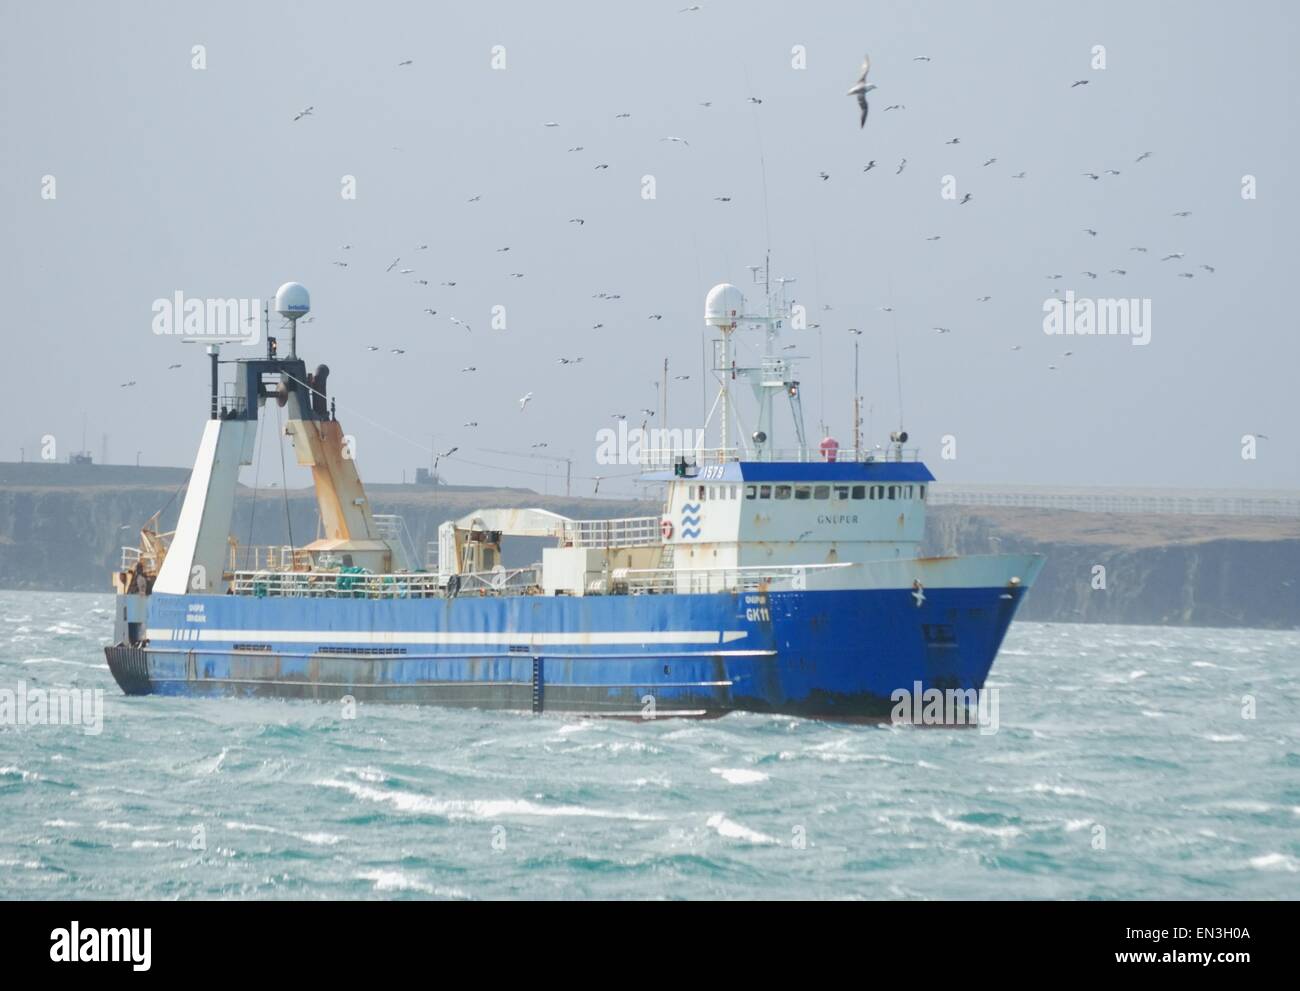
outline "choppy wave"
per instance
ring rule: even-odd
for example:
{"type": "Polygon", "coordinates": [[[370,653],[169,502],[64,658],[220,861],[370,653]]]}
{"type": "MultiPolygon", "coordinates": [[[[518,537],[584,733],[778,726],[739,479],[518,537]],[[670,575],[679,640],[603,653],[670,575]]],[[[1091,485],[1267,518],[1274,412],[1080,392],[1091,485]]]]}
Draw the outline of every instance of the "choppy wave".
{"type": "Polygon", "coordinates": [[[259,897],[348,898],[1114,898],[1294,898],[1299,862],[1300,691],[1293,673],[1300,633],[1016,624],[995,669],[1001,722],[996,734],[825,724],[783,716],[739,714],[708,722],[630,722],[376,706],[345,722],[333,707],[295,702],[124,698],[108,676],[100,648],[111,620],[111,600],[103,596],[0,593],[0,686],[48,687],[69,679],[106,692],[102,734],[0,725],[0,859],[7,897],[200,898],[259,897]]]}

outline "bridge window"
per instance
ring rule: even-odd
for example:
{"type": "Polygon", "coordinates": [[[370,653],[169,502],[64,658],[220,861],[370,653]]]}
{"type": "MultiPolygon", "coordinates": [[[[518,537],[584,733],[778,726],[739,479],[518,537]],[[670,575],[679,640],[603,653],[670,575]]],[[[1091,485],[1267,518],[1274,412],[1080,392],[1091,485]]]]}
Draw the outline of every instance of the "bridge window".
{"type": "Polygon", "coordinates": [[[884,486],[880,485],[871,486],[871,499],[876,500],[882,500],[885,496],[884,486]]]}
{"type": "Polygon", "coordinates": [[[922,501],[924,501],[926,497],[926,489],[925,485],[919,485],[919,496],[922,501]]]}
{"type": "Polygon", "coordinates": [[[909,499],[913,498],[914,489],[912,485],[905,486],[904,498],[909,499]]]}
{"type": "Polygon", "coordinates": [[[792,490],[791,485],[777,485],[775,488],[775,498],[779,500],[785,500],[790,499],[792,490]]]}
{"type": "Polygon", "coordinates": [[[757,486],[753,485],[747,485],[745,488],[745,498],[751,500],[757,498],[757,486]]]}
{"type": "Polygon", "coordinates": [[[835,486],[834,489],[835,494],[834,496],[836,500],[849,500],[850,486],[835,486]]]}
{"type": "Polygon", "coordinates": [[[866,486],[860,485],[856,485],[852,487],[852,498],[855,500],[863,500],[866,496],[866,486]]]}
{"type": "Polygon", "coordinates": [[[772,486],[770,485],[761,485],[759,489],[759,499],[770,499],[772,486]]]}
{"type": "Polygon", "coordinates": [[[808,500],[811,495],[811,487],[804,485],[795,487],[795,496],[796,500],[808,500]]]}
{"type": "Polygon", "coordinates": [[[730,501],[736,499],[738,494],[738,487],[733,485],[727,487],[727,497],[730,501]]]}
{"type": "Polygon", "coordinates": [[[819,500],[825,500],[830,498],[830,486],[826,485],[814,486],[813,494],[813,498],[819,500]]]}
{"type": "Polygon", "coordinates": [[[897,498],[897,494],[898,486],[888,486],[887,492],[887,496],[889,500],[894,500],[897,498]]]}

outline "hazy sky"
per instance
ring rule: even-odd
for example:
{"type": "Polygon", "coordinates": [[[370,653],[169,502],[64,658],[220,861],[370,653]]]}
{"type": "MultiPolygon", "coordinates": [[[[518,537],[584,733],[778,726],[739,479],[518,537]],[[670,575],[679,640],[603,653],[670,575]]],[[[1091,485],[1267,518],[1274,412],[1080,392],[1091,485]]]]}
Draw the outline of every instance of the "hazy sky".
{"type": "MultiPolygon", "coordinates": [[[[901,357],[904,424],[940,479],[954,482],[1300,488],[1300,356],[1294,307],[1298,72],[1300,9],[1292,2],[702,3],[541,3],[3,3],[0,7],[0,270],[7,358],[0,366],[0,460],[33,459],[46,433],[58,438],[60,461],[81,443],[83,412],[96,460],[107,432],[110,461],[190,465],[207,407],[207,362],[198,347],[152,334],[152,301],[174,295],[268,298],[289,279],[309,286],[317,319],[300,330],[299,350],[310,366],[327,361],[344,428],[356,436],[363,479],[392,482],[429,460],[428,446],[461,449],[441,466],[448,481],[557,487],[558,468],[489,450],[572,455],[578,493],[592,490],[597,437],[613,413],[654,406],[663,358],[672,364],[669,426],[697,426],[703,415],[703,296],[715,282],[748,283],[765,250],[822,330],[797,333],[810,435],[823,419],[845,445],[851,436],[852,334],[862,328],[862,379],[877,442],[899,419],[895,345],[901,357]],[[1042,333],[1043,303],[1052,288],[1152,300],[1151,344],[1137,348],[1126,337],[1054,338],[1042,333]],[[871,114],[863,131],[848,89],[866,51],[873,58],[871,114]],[[1241,459],[1242,434],[1266,433],[1255,461],[1241,459]],[[945,174],[974,199],[963,205],[940,196],[945,174]],[[507,330],[489,330],[492,306],[506,306],[507,330]],[[940,459],[943,435],[956,436],[957,458],[940,459]],[[1245,174],[1257,177],[1257,199],[1241,198],[1245,174]],[[340,196],[344,175],[356,177],[356,200],[340,196]],[[805,46],[807,69],[792,69],[793,46],[805,46]],[[642,199],[642,176],[655,176],[656,199],[642,199]],[[44,175],[56,177],[56,199],[41,198],[44,175]],[[1106,69],[1092,69],[1093,46],[1105,45],[1106,69]],[[206,69],[192,68],[194,45],[205,45],[206,69]],[[505,47],[506,69],[491,68],[496,45],[505,47]]],[[[279,460],[267,446],[260,477],[279,478],[279,460]]],[[[630,481],[607,479],[600,493],[630,493],[630,481]]]]}

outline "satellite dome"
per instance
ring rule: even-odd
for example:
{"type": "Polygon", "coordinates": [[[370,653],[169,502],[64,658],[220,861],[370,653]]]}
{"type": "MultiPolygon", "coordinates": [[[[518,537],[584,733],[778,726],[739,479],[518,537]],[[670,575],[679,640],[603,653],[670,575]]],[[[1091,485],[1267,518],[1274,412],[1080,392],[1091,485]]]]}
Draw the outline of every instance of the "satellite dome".
{"type": "Polygon", "coordinates": [[[302,284],[295,282],[287,282],[278,289],[275,296],[275,310],[282,316],[291,320],[295,320],[307,314],[310,310],[310,297],[308,291],[302,284]]]}
{"type": "Polygon", "coordinates": [[[705,309],[705,322],[707,326],[727,326],[736,323],[744,312],[744,296],[740,289],[733,285],[725,283],[714,287],[707,295],[705,309]]]}

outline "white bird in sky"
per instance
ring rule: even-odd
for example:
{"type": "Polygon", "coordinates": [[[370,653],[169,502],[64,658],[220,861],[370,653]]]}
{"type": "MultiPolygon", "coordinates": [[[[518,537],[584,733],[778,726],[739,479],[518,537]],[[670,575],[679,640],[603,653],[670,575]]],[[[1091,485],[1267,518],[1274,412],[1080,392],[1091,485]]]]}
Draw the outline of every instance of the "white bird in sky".
{"type": "Polygon", "coordinates": [[[1145,151],[1134,161],[1139,163],[1152,155],[1151,151],[1145,151]]]}
{"type": "Polygon", "coordinates": [[[689,143],[685,138],[674,136],[665,136],[659,140],[669,142],[680,143],[689,148],[689,143]]]}
{"type": "Polygon", "coordinates": [[[866,98],[867,94],[878,87],[874,84],[867,84],[866,80],[871,64],[869,56],[867,54],[861,67],[861,73],[854,85],[848,90],[846,95],[856,96],[858,105],[861,111],[860,122],[860,129],[864,127],[869,111],[868,103],[866,98]]]}
{"type": "Polygon", "coordinates": [[[533,393],[530,391],[518,400],[519,410],[523,411],[526,406],[533,398],[533,393]]]}
{"type": "Polygon", "coordinates": [[[297,121],[305,117],[313,114],[314,106],[308,106],[300,111],[293,117],[293,121],[297,121]]]}

